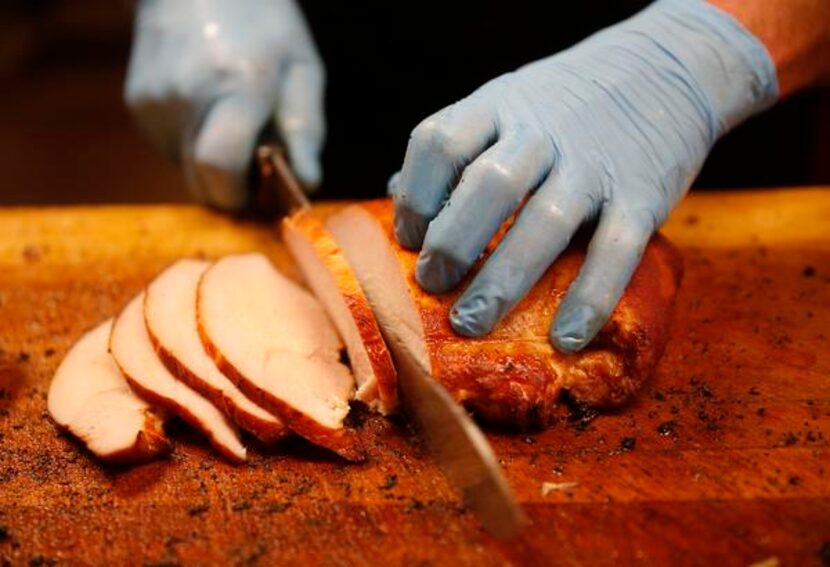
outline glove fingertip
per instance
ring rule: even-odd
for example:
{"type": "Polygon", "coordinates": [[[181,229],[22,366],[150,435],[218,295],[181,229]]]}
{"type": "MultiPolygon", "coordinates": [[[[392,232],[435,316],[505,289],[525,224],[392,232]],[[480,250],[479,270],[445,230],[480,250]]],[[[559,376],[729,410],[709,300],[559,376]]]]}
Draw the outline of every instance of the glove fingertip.
{"type": "Polygon", "coordinates": [[[439,294],[448,292],[460,282],[466,273],[465,269],[453,255],[434,247],[424,246],[416,264],[416,280],[421,287],[430,293],[439,294]]]}
{"type": "Polygon", "coordinates": [[[586,304],[571,304],[566,300],[557,313],[550,331],[550,340],[557,349],[565,353],[572,353],[580,351],[592,340],[602,326],[603,322],[600,314],[593,306],[586,304]]]}
{"type": "Polygon", "coordinates": [[[321,165],[317,158],[309,156],[298,157],[293,160],[294,167],[298,177],[301,182],[307,190],[312,191],[316,190],[321,184],[323,178],[321,165]]]}
{"type": "Polygon", "coordinates": [[[402,172],[398,171],[389,178],[387,185],[387,196],[393,196],[397,193],[400,181],[401,173],[402,172]]]}
{"type": "Polygon", "coordinates": [[[395,235],[399,244],[405,248],[412,250],[416,250],[420,248],[422,244],[428,223],[423,217],[414,213],[405,207],[400,207],[396,206],[394,223],[395,235]]]}
{"type": "Polygon", "coordinates": [[[323,176],[320,156],[322,143],[306,134],[299,132],[287,137],[288,152],[294,172],[306,190],[312,192],[321,185],[323,176]]]}
{"type": "Polygon", "coordinates": [[[462,336],[473,337],[480,337],[488,334],[494,325],[494,315],[487,299],[481,296],[476,295],[468,299],[463,296],[452,308],[449,317],[450,323],[455,332],[462,336]]]}

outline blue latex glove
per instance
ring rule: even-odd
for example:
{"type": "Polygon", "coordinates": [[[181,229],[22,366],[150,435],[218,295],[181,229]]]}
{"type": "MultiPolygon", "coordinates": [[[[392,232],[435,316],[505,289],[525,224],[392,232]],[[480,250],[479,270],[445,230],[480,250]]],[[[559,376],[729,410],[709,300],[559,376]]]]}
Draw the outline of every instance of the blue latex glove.
{"type": "Polygon", "coordinates": [[[319,156],[325,133],[323,107],[324,69],[302,15],[294,0],[142,0],[138,6],[134,39],[124,96],[142,128],[168,155],[184,162],[190,188],[199,198],[221,208],[238,209],[245,206],[248,196],[246,177],[258,135],[272,119],[286,144],[294,170],[305,185],[315,187],[321,180],[319,156]]]}
{"type": "Polygon", "coordinates": [[[425,290],[441,294],[459,283],[504,221],[531,195],[508,234],[455,304],[450,317],[453,328],[462,335],[484,336],[521,299],[568,244],[575,231],[585,222],[598,219],[585,262],[558,310],[549,335],[555,347],[566,352],[583,349],[606,322],[638,264],[648,240],[689,188],[714,142],[735,124],[776,102],[778,90],[775,68],[762,44],[729,15],[701,0],[660,0],[636,16],[591,37],[572,48],[491,81],[470,96],[428,118],[413,131],[400,175],[390,183],[396,211],[395,228],[401,245],[422,249],[416,268],[416,279],[425,290]]]}

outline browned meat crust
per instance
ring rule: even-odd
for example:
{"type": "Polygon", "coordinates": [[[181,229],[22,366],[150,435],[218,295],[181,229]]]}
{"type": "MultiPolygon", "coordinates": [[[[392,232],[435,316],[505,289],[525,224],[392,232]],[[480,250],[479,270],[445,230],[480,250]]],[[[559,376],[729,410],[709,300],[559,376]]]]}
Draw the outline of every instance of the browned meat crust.
{"type": "MultiPolygon", "coordinates": [[[[282,227],[284,236],[289,229],[302,234],[313,248],[331,275],[355,324],[377,383],[377,390],[376,394],[382,414],[391,413],[398,405],[396,381],[396,372],[392,359],[373,312],[358,280],[339,247],[321,221],[304,210],[284,220],[282,227]]],[[[364,400],[375,406],[370,400],[364,400]]]]}
{"type": "Polygon", "coordinates": [[[615,406],[624,403],[643,385],[662,354],[667,341],[672,308],[682,275],[682,260],[674,246],[659,234],[653,237],[621,301],[596,339],[583,351],[570,355],[559,353],[549,344],[548,331],[556,310],[568,287],[575,278],[585,256],[585,246],[573,245],[552,265],[533,289],[488,336],[481,338],[460,337],[451,329],[448,317],[452,306],[464,287],[464,283],[452,292],[437,296],[427,294],[415,282],[413,272],[418,253],[401,248],[394,239],[392,206],[388,199],[361,203],[382,225],[403,266],[410,292],[419,308],[433,372],[456,399],[487,420],[523,427],[548,425],[561,390],[567,390],[575,401],[596,406],[615,406]]]}
{"type": "Polygon", "coordinates": [[[131,464],[142,463],[172,452],[172,445],[163,430],[164,421],[156,409],[148,409],[146,413],[143,430],[138,432],[135,442],[131,447],[105,456],[97,455],[101,460],[119,464],[131,464]]]}

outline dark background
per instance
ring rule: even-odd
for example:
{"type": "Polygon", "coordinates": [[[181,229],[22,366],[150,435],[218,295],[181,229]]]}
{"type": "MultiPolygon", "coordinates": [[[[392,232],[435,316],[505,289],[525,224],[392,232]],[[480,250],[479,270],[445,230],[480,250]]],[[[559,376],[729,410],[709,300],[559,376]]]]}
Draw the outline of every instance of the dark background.
{"type": "MultiPolygon", "coordinates": [[[[649,2],[629,0],[543,3],[529,0],[460,2],[424,0],[413,3],[362,0],[343,2],[307,0],[303,3],[329,74],[328,106],[329,140],[324,157],[326,180],[322,195],[329,198],[382,195],[387,177],[400,166],[409,132],[424,117],[467,94],[492,77],[569,46],[594,31],[628,16],[649,2]]],[[[137,134],[120,97],[133,24],[129,3],[110,0],[7,0],[0,8],[0,195],[0,204],[31,203],[184,201],[189,199],[178,169],[156,154],[137,134]]],[[[740,187],[830,184],[830,101],[826,91],[810,93],[791,99],[734,131],[718,144],[697,184],[701,187],[740,187]]]]}

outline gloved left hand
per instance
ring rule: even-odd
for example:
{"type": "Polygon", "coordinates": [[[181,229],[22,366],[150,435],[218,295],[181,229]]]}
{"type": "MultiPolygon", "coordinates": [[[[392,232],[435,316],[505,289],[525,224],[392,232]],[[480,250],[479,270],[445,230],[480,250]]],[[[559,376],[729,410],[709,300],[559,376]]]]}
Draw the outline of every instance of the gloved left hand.
{"type": "Polygon", "coordinates": [[[325,132],[323,108],[324,69],[300,10],[293,0],[141,0],[138,6],[134,39],[125,91],[126,100],[144,131],[170,156],[184,162],[190,188],[200,199],[218,207],[235,210],[247,205],[247,173],[258,135],[272,118],[286,146],[295,172],[306,187],[315,187],[321,180],[319,155],[325,132]]]}
{"type": "Polygon", "coordinates": [[[579,350],[589,343],[611,314],[640,259],[647,242],[688,189],[717,138],[738,122],[774,103],[777,97],[776,70],[764,46],[730,15],[702,0],[659,0],[636,17],[603,31],[566,51],[493,80],[468,97],[428,118],[413,131],[400,175],[390,184],[396,207],[395,232],[402,246],[422,249],[416,269],[417,281],[428,291],[441,294],[458,284],[475,262],[504,221],[529,197],[509,232],[452,309],[451,324],[460,335],[485,335],[527,292],[562,251],[581,224],[599,218],[584,265],[559,308],[550,334],[552,343],[563,352],[579,350]]]}

